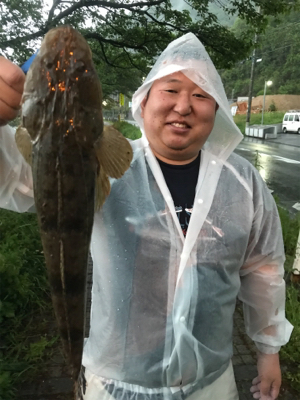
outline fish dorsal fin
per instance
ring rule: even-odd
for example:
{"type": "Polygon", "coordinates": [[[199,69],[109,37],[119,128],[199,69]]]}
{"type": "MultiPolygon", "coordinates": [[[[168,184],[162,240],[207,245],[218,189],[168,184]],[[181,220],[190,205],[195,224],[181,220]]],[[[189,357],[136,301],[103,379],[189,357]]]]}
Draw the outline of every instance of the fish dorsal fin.
{"type": "Polygon", "coordinates": [[[17,129],[15,135],[15,139],[18,149],[23,156],[27,163],[32,166],[32,145],[31,138],[27,130],[27,129],[20,125],[17,129]]]}
{"type": "Polygon", "coordinates": [[[96,186],[95,207],[96,211],[100,209],[104,203],[107,196],[109,195],[111,187],[110,184],[109,179],[103,168],[100,165],[100,169],[97,177],[96,186]]]}
{"type": "Polygon", "coordinates": [[[102,134],[95,144],[95,148],[98,160],[101,168],[102,167],[107,175],[113,178],[120,178],[125,172],[129,167],[133,157],[132,149],[129,143],[121,133],[111,126],[105,126],[102,134]]]}

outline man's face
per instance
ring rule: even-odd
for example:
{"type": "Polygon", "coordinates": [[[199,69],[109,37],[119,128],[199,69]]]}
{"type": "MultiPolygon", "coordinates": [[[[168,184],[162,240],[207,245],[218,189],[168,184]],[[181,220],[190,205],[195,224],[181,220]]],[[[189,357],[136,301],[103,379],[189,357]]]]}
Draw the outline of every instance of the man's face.
{"type": "Polygon", "coordinates": [[[201,89],[181,72],[173,73],[154,82],[148,97],[145,97],[141,104],[145,132],[151,148],[156,157],[170,164],[184,164],[190,162],[197,157],[198,154],[213,128],[217,107],[216,102],[213,98],[201,89]]]}

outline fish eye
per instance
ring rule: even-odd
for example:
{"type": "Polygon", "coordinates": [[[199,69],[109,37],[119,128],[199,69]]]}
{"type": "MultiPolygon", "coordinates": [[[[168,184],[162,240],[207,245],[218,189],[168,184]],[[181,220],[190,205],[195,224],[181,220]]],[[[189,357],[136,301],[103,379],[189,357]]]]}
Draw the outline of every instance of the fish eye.
{"type": "Polygon", "coordinates": [[[46,65],[47,69],[51,69],[53,67],[54,63],[52,62],[47,62],[46,65]]]}
{"type": "Polygon", "coordinates": [[[86,69],[84,65],[82,66],[81,66],[76,69],[78,72],[82,72],[82,74],[85,70],[86,69]]]}
{"type": "Polygon", "coordinates": [[[79,62],[78,65],[77,67],[76,65],[76,72],[82,73],[85,72],[86,68],[86,67],[83,63],[79,62]]]}

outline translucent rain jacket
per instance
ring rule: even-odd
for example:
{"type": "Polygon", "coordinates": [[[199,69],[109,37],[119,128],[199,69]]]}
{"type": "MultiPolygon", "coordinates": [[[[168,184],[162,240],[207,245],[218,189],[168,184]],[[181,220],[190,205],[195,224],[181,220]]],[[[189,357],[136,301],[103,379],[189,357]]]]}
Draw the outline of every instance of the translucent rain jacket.
{"type": "MultiPolygon", "coordinates": [[[[169,45],[159,58],[143,85],[135,94],[133,100],[133,113],[143,132],[140,104],[154,80],[180,70],[190,79],[215,98],[219,106],[214,127],[201,153],[201,161],[194,205],[186,237],[184,238],[169,191],[157,161],[149,147],[145,132],[142,139],[132,142],[134,157],[130,168],[120,180],[112,180],[112,190],[101,211],[96,213],[91,248],[94,265],[90,333],[84,348],[83,363],[89,371],[99,376],[108,393],[119,399],[145,399],[151,397],[167,399],[183,391],[186,395],[215,381],[226,369],[232,356],[233,315],[237,296],[244,302],[245,324],[247,332],[262,352],[275,354],[288,340],[293,328],[285,318],[285,284],[283,278],[284,252],[279,218],[272,196],[256,170],[244,159],[232,153],[242,137],[232,118],[220,78],[203,46],[193,34],[187,34],[169,45]]],[[[33,205],[31,171],[17,152],[10,127],[4,127],[0,132],[0,156],[1,164],[0,191],[1,207],[25,212],[33,205]]]]}

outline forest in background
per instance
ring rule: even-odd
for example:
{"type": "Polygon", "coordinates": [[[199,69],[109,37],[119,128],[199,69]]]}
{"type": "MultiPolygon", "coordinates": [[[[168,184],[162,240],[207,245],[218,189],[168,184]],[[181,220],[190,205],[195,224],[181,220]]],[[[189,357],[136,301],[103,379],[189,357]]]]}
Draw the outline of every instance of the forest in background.
{"type": "MultiPolygon", "coordinates": [[[[300,0],[252,0],[251,2],[238,0],[159,0],[126,1],[122,0],[74,0],[70,1],[58,0],[1,0],[0,5],[0,53],[21,66],[40,46],[41,40],[50,29],[59,25],[68,24],[79,30],[87,40],[92,50],[94,62],[102,82],[103,98],[106,99],[112,94],[121,92],[129,97],[138,88],[159,54],[173,39],[191,31],[202,41],[218,69],[227,69],[249,56],[253,45],[254,27],[258,34],[262,34],[270,17],[274,18],[300,8],[300,0]],[[237,18],[244,22],[239,23],[235,22],[237,18]],[[229,29],[233,22],[235,27],[229,29]]],[[[228,89],[231,94],[234,81],[235,90],[243,93],[248,85],[228,76],[228,89]]]]}
{"type": "MultiPolygon", "coordinates": [[[[263,95],[265,81],[271,80],[273,83],[268,89],[268,94],[300,94],[300,53],[299,49],[300,41],[300,11],[294,11],[288,15],[284,15],[279,18],[269,17],[269,25],[266,29],[264,34],[258,35],[256,55],[256,60],[262,59],[260,62],[256,62],[253,89],[253,96],[263,95]]],[[[230,69],[219,70],[221,76],[224,84],[227,97],[236,99],[239,96],[248,96],[252,56],[250,53],[249,58],[238,62],[230,69]]],[[[242,36],[246,29],[245,22],[237,18],[231,28],[237,36],[242,36]]]]}

